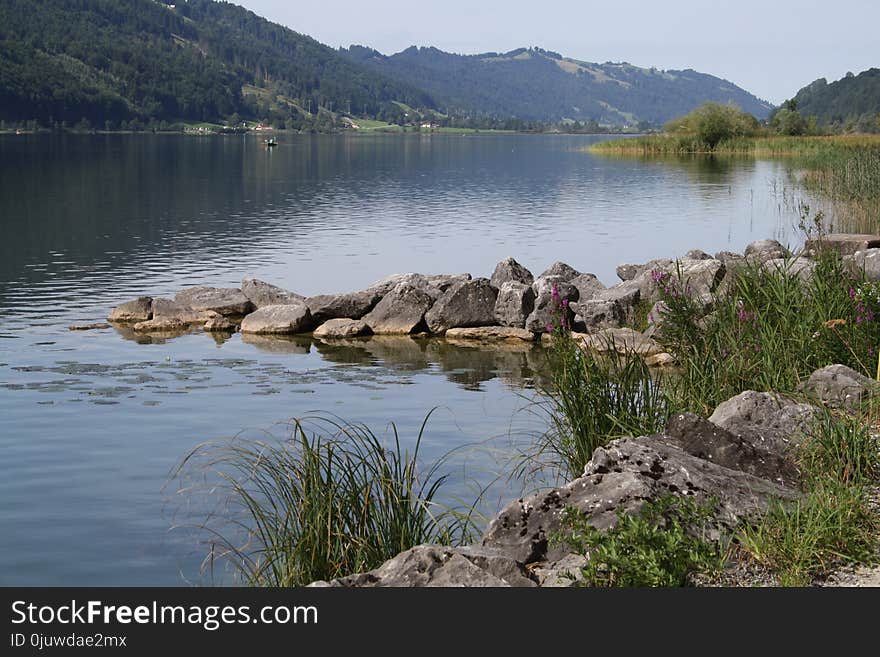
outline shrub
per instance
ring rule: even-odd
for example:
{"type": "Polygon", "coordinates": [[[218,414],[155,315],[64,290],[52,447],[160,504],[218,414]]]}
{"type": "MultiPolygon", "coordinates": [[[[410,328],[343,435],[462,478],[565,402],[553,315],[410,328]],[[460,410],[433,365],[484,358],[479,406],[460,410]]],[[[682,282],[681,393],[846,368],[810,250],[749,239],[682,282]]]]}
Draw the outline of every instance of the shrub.
{"type": "Polygon", "coordinates": [[[724,561],[721,545],[708,539],[714,504],[700,505],[691,498],[667,495],[644,505],[640,513],[631,515],[619,510],[617,525],[604,532],[597,530],[574,508],[566,508],[563,520],[564,529],[554,537],[554,541],[564,543],[589,560],[582,570],[583,586],[658,587],[678,587],[688,585],[691,574],[719,572],[724,561]]]}

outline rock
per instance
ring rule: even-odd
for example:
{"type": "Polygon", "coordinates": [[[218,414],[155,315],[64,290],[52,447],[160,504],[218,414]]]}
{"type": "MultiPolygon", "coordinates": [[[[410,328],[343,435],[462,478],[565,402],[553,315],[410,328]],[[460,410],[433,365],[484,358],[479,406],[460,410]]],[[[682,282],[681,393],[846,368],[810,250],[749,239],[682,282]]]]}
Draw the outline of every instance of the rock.
{"type": "Polygon", "coordinates": [[[204,324],[203,329],[207,332],[234,332],[238,326],[223,316],[218,316],[207,320],[204,324]]]}
{"type": "Polygon", "coordinates": [[[362,320],[342,318],[335,318],[326,321],[317,328],[314,332],[314,337],[319,338],[341,339],[357,337],[371,334],[370,327],[362,320]]]}
{"type": "Polygon", "coordinates": [[[133,325],[134,331],[141,333],[182,333],[190,329],[191,323],[172,317],[170,318],[155,318],[150,320],[139,322],[133,325]]]}
{"type": "Polygon", "coordinates": [[[583,569],[589,561],[583,556],[578,554],[569,554],[551,563],[540,562],[530,567],[530,573],[537,579],[540,586],[544,588],[559,588],[576,586],[584,580],[583,569]]]}
{"type": "Polygon", "coordinates": [[[368,291],[384,296],[400,284],[405,283],[428,294],[433,299],[437,299],[450,287],[456,283],[471,280],[471,274],[452,275],[448,274],[438,275],[424,275],[416,273],[405,273],[392,275],[374,283],[367,288],[368,291]]]}
{"type": "Polygon", "coordinates": [[[533,587],[537,584],[530,579],[522,565],[500,551],[478,546],[458,548],[430,545],[420,545],[400,553],[375,570],[360,574],[343,577],[330,582],[329,586],[360,587],[533,587]]]}
{"type": "Polygon", "coordinates": [[[846,256],[843,258],[851,264],[850,269],[855,273],[864,273],[867,280],[874,281],[880,281],[880,248],[874,248],[856,252],[853,256],[846,256]]]}
{"type": "Polygon", "coordinates": [[[73,331],[80,331],[112,328],[111,324],[105,323],[93,323],[91,324],[86,324],[78,325],[76,324],[68,326],[68,330],[73,331]]]}
{"type": "Polygon", "coordinates": [[[708,419],[713,423],[744,439],[760,450],[778,454],[785,454],[790,447],[800,444],[819,412],[817,408],[809,404],[799,403],[773,393],[746,391],[720,404],[708,419]]]}
{"type": "Polygon", "coordinates": [[[439,298],[425,315],[425,320],[429,330],[435,334],[443,334],[447,329],[462,327],[473,327],[494,325],[496,321],[494,311],[498,293],[487,278],[479,278],[473,280],[456,283],[439,298]]]}
{"type": "Polygon", "coordinates": [[[801,256],[815,258],[821,251],[830,251],[842,256],[852,255],[859,251],[863,251],[880,247],[880,236],[869,234],[836,233],[815,238],[806,239],[801,256]]]}
{"type": "Polygon", "coordinates": [[[258,309],[270,305],[284,305],[296,303],[304,301],[305,297],[266,282],[252,278],[246,278],[242,280],[241,293],[258,309]]]}
{"type": "Polygon", "coordinates": [[[534,282],[534,278],[531,272],[520,264],[513,257],[508,257],[497,264],[490,279],[490,284],[494,287],[500,290],[504,283],[511,282],[518,282],[529,286],[534,282]]]}
{"type": "Polygon", "coordinates": [[[717,503],[715,524],[719,531],[733,528],[744,518],[765,512],[773,499],[793,499],[797,493],[766,480],[701,459],[653,437],[617,439],[596,450],[587,465],[583,476],[563,486],[518,500],[505,507],[490,523],[483,537],[482,545],[500,550],[530,568],[533,563],[546,562],[549,569],[571,554],[565,544],[549,544],[549,537],[561,529],[561,517],[564,507],[576,507],[597,529],[604,530],[616,524],[618,511],[636,514],[644,503],[670,493],[695,497],[702,504],[714,498],[717,503]]]}
{"type": "Polygon", "coordinates": [[[430,309],[434,302],[434,297],[424,290],[415,287],[407,282],[401,282],[382,298],[372,311],[362,318],[375,334],[407,334],[419,332],[426,328],[424,320],[425,313],[430,309]]]}
{"type": "Polygon", "coordinates": [[[736,266],[744,262],[745,258],[743,255],[728,251],[721,251],[715,254],[714,258],[722,262],[728,269],[732,265],[736,266]]]}
{"type": "Polygon", "coordinates": [[[137,322],[146,321],[152,318],[152,297],[142,296],[124,303],[112,309],[107,318],[110,322],[137,322]]]}
{"type": "Polygon", "coordinates": [[[493,342],[500,341],[531,342],[535,342],[535,334],[522,328],[492,326],[490,327],[453,328],[446,331],[445,335],[447,339],[462,340],[473,340],[493,342]]]}
{"type": "Polygon", "coordinates": [[[621,303],[613,300],[590,299],[584,302],[577,302],[571,305],[572,309],[575,314],[575,324],[582,325],[585,330],[611,328],[618,328],[627,323],[628,315],[621,303]]]}
{"type": "Polygon", "coordinates": [[[568,282],[578,290],[578,297],[577,301],[581,303],[593,298],[596,294],[606,289],[605,285],[601,283],[595,275],[591,273],[584,273],[568,282]]]}
{"type": "Polygon", "coordinates": [[[382,296],[375,290],[363,290],[363,291],[331,295],[320,295],[308,298],[305,302],[316,322],[323,322],[330,319],[360,319],[374,308],[382,296]]]}
{"type": "Polygon", "coordinates": [[[714,258],[705,252],[699,249],[695,249],[687,252],[685,256],[686,259],[697,260],[709,260],[714,258]]]}
{"type": "Polygon", "coordinates": [[[494,317],[498,324],[511,327],[524,328],[527,317],[534,311],[535,295],[531,286],[517,281],[507,281],[500,286],[494,309],[494,317]]]}
{"type": "Polygon", "coordinates": [[[525,328],[534,333],[546,332],[548,325],[551,329],[562,325],[571,327],[574,321],[574,313],[570,307],[570,303],[577,300],[579,292],[576,287],[564,281],[558,276],[546,276],[542,275],[534,283],[532,287],[535,294],[534,309],[526,319],[525,328]]]}
{"type": "Polygon", "coordinates": [[[744,251],[744,256],[749,259],[759,262],[764,262],[768,260],[789,258],[791,254],[789,250],[778,241],[769,239],[754,241],[747,246],[744,251]]]}
{"type": "Polygon", "coordinates": [[[616,272],[621,281],[626,282],[634,279],[641,274],[650,272],[653,269],[661,269],[665,271],[668,266],[672,264],[672,260],[668,259],[655,259],[643,264],[621,264],[616,268],[616,272]]]}
{"type": "Polygon", "coordinates": [[[246,316],[242,321],[240,329],[242,333],[266,335],[279,335],[310,332],[315,326],[308,308],[303,302],[297,304],[271,305],[259,309],[246,316]]]}
{"type": "Polygon", "coordinates": [[[650,356],[663,353],[664,349],[655,341],[630,328],[608,328],[586,336],[580,342],[581,346],[591,351],[601,353],[613,351],[624,354],[636,354],[642,356],[650,356]]]}
{"type": "Polygon", "coordinates": [[[558,277],[561,281],[569,282],[581,275],[582,274],[564,262],[557,261],[541,274],[538,278],[558,277]]]}
{"type": "Polygon", "coordinates": [[[244,315],[254,310],[254,305],[238,288],[216,288],[204,286],[186,288],[175,295],[174,301],[183,306],[187,306],[197,311],[212,310],[222,315],[244,315]]]}
{"type": "Polygon", "coordinates": [[[876,381],[842,364],[834,364],[814,371],[807,380],[801,383],[798,390],[815,398],[819,401],[833,408],[842,408],[853,409],[858,408],[864,400],[876,393],[878,385],[876,381]]]}
{"type": "Polygon", "coordinates": [[[713,258],[696,260],[687,258],[666,264],[660,264],[639,274],[632,282],[639,285],[642,299],[654,301],[659,299],[662,289],[671,285],[672,289],[683,292],[692,298],[704,300],[708,305],[725,276],[726,268],[722,262],[713,258]]]}
{"type": "Polygon", "coordinates": [[[768,259],[763,262],[762,267],[767,273],[779,272],[789,276],[796,276],[805,281],[809,281],[812,277],[817,264],[815,260],[801,257],[786,259],[768,259]]]}
{"type": "Polygon", "coordinates": [[[662,325],[664,321],[664,316],[668,309],[668,305],[663,301],[657,301],[652,307],[647,316],[647,320],[649,327],[656,327],[658,330],[662,325]]]}
{"type": "Polygon", "coordinates": [[[587,328],[616,328],[626,324],[634,324],[637,308],[642,295],[639,285],[635,282],[629,281],[596,292],[592,298],[584,302],[579,302],[572,308],[582,319],[587,328]]]}
{"type": "Polygon", "coordinates": [[[717,425],[692,413],[682,413],[673,416],[668,420],[664,435],[660,439],[696,457],[708,460],[718,465],[743,472],[784,485],[793,486],[797,484],[798,471],[795,465],[781,454],[758,449],[755,445],[717,425]]]}
{"type": "Polygon", "coordinates": [[[202,311],[197,311],[192,308],[182,305],[169,299],[161,298],[156,298],[153,302],[153,319],[158,322],[160,320],[169,322],[175,320],[182,323],[192,325],[203,324],[209,320],[221,316],[220,314],[210,310],[202,311]]]}
{"type": "Polygon", "coordinates": [[[644,362],[650,367],[670,367],[675,366],[677,361],[673,355],[665,352],[646,357],[644,362]]]}

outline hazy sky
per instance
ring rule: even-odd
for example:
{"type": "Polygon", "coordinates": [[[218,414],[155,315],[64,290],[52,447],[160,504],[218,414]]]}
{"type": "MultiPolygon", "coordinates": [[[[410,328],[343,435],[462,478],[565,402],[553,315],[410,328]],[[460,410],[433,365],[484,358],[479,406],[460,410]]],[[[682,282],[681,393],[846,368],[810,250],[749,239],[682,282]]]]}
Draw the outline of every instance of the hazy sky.
{"type": "Polygon", "coordinates": [[[468,54],[537,46],[585,61],[627,61],[637,65],[670,69],[692,68],[730,80],[762,98],[777,103],[794,95],[798,89],[821,76],[833,81],[848,73],[880,66],[880,3],[875,0],[798,1],[748,0],[668,0],[664,2],[609,1],[545,2],[534,0],[448,0],[430,1],[398,0],[329,0],[292,3],[288,0],[232,0],[261,15],[334,47],[358,44],[371,46],[388,55],[412,45],[432,45],[446,51],[468,54]]]}

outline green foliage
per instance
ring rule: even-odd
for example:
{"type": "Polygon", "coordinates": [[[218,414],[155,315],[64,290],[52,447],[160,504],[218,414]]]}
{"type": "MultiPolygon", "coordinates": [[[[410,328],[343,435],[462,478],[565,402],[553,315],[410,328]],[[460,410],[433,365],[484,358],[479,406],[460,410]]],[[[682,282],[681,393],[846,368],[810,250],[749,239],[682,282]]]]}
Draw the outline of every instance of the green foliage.
{"type": "Polygon", "coordinates": [[[863,486],[854,486],[826,477],[813,487],[804,498],[792,503],[777,503],[757,525],[744,527],[737,538],[743,550],[778,575],[780,584],[784,586],[805,586],[841,565],[870,564],[878,562],[877,533],[880,529],[877,516],[870,508],[867,493],[863,486]]]}
{"type": "Polygon", "coordinates": [[[209,0],[190,0],[171,7],[151,0],[5,0],[0,5],[0,117],[13,121],[37,118],[48,125],[65,120],[72,124],[84,117],[96,125],[124,120],[217,121],[234,113],[253,119],[269,118],[278,121],[306,112],[285,102],[283,112],[274,100],[279,94],[298,103],[300,108],[334,107],[372,116],[400,100],[414,106],[434,106],[427,94],[369,71],[314,40],[267,21],[237,5],[209,0]],[[252,84],[267,94],[242,96],[242,86],[252,84]]]}
{"type": "Polygon", "coordinates": [[[877,121],[880,116],[880,68],[872,68],[854,76],[848,76],[829,84],[824,78],[820,79],[801,89],[789,103],[793,102],[803,116],[815,116],[819,124],[835,131],[879,132],[880,126],[877,121]]]}
{"type": "Polygon", "coordinates": [[[864,485],[874,481],[878,472],[878,456],[880,456],[880,444],[866,418],[858,414],[838,416],[826,411],[810,430],[805,443],[799,452],[799,465],[804,477],[808,480],[808,484],[828,479],[847,485],[864,485]]]}
{"type": "Polygon", "coordinates": [[[547,383],[541,391],[546,400],[543,407],[549,418],[550,428],[537,443],[529,460],[551,459],[552,465],[569,478],[579,476],[595,450],[617,436],[651,434],[662,429],[671,411],[667,398],[661,388],[661,374],[654,375],[641,358],[630,358],[612,351],[606,356],[595,356],[584,350],[565,332],[558,332],[548,355],[547,383]]]}
{"type": "MultiPolygon", "coordinates": [[[[246,584],[254,586],[295,586],[370,570],[397,554],[420,543],[465,544],[473,537],[469,510],[463,514],[439,508],[433,500],[446,479],[439,472],[442,459],[420,473],[417,460],[427,417],[419,432],[411,454],[402,447],[395,425],[390,448],[366,426],[343,424],[332,418],[317,418],[310,421],[295,420],[292,438],[283,442],[236,440],[227,443],[205,444],[195,449],[178,468],[178,476],[195,470],[221,482],[223,512],[211,518],[226,525],[204,527],[212,534],[211,551],[205,563],[226,559],[246,584]]],[[[209,493],[218,487],[209,482],[209,493]]]]}
{"type": "Polygon", "coordinates": [[[728,292],[716,300],[713,313],[703,319],[701,309],[685,296],[668,289],[663,293],[667,308],[658,338],[677,357],[682,373],[672,381],[669,393],[681,407],[705,414],[721,402],[745,390],[793,392],[799,383],[817,368],[833,363],[845,364],[870,376],[874,375],[880,338],[879,308],[875,309],[858,300],[856,290],[867,284],[862,275],[851,272],[834,253],[826,251],[806,281],[788,260],[779,268],[744,262],[736,272],[728,292]]]}
{"type": "Polygon", "coordinates": [[[722,142],[738,138],[754,136],[758,132],[759,126],[757,119],[752,115],[742,111],[734,105],[724,105],[708,101],[685,116],[673,120],[666,125],[666,130],[670,133],[680,136],[693,137],[708,150],[713,151],[722,142]]]}
{"type": "Polygon", "coordinates": [[[808,127],[807,121],[803,117],[797,110],[782,108],[775,113],[771,121],[771,126],[777,133],[787,136],[797,136],[806,134],[808,127]]]}
{"type": "Polygon", "coordinates": [[[769,114],[769,106],[750,94],[718,78],[691,70],[677,71],[661,71],[641,68],[625,63],[589,63],[561,57],[557,54],[537,48],[521,48],[505,53],[486,53],[475,55],[456,55],[433,48],[412,47],[389,57],[364,46],[354,46],[342,52],[353,60],[379,73],[424,89],[451,113],[488,116],[515,116],[524,121],[552,121],[573,120],[608,125],[635,125],[641,121],[660,126],[671,118],[686,113],[705,100],[736,103],[762,118],[769,114]]]}
{"type": "Polygon", "coordinates": [[[580,584],[586,586],[649,587],[676,587],[687,586],[692,575],[698,573],[714,573],[720,571],[723,561],[723,552],[719,544],[708,539],[714,504],[700,505],[692,498],[667,495],[646,504],[639,513],[631,515],[619,510],[616,525],[604,532],[595,529],[579,511],[568,507],[563,517],[564,529],[553,538],[554,542],[563,543],[589,560],[582,570],[583,580],[580,584]]]}

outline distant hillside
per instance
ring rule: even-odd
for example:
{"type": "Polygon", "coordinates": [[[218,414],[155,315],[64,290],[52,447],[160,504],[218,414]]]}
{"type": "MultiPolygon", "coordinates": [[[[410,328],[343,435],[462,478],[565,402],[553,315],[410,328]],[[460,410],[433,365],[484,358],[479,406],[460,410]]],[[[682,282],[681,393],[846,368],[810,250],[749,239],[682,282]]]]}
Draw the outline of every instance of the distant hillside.
{"type": "Polygon", "coordinates": [[[850,74],[840,80],[829,84],[826,79],[822,78],[801,89],[793,99],[797,110],[804,116],[815,116],[821,125],[843,124],[849,121],[859,124],[873,132],[880,130],[877,118],[880,113],[880,68],[871,68],[857,75],[850,74]]]}
{"type": "Polygon", "coordinates": [[[146,0],[1,0],[0,5],[0,119],[78,122],[82,117],[103,128],[105,121],[140,119],[214,121],[237,113],[244,117],[259,118],[271,113],[297,120],[309,109],[317,114],[319,107],[375,116],[388,113],[391,118],[402,112],[394,100],[415,107],[432,107],[431,97],[410,85],[398,83],[358,65],[311,38],[272,23],[237,5],[209,0],[177,0],[176,4],[146,0]]]}
{"type": "Polygon", "coordinates": [[[706,101],[732,103],[763,120],[773,107],[726,80],[691,70],[667,71],[640,68],[629,64],[599,64],[579,61],[537,48],[465,56],[447,53],[434,48],[410,48],[389,57],[362,45],[340,50],[354,61],[368,66],[376,72],[424,88],[445,108],[501,116],[516,116],[525,120],[556,121],[568,119],[618,125],[645,122],[660,125],[673,118],[685,114],[706,101]]]}

